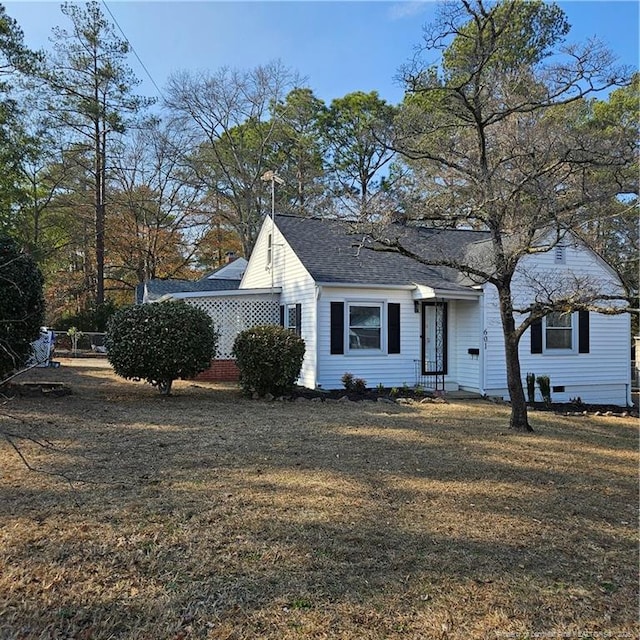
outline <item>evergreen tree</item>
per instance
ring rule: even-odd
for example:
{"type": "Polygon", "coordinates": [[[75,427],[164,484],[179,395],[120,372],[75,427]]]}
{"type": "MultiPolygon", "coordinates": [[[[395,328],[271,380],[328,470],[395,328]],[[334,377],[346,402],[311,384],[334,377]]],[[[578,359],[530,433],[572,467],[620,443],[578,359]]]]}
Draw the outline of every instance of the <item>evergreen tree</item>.
{"type": "Polygon", "coordinates": [[[87,170],[92,186],[94,217],[94,298],[97,305],[104,303],[105,258],[104,253],[107,218],[107,193],[110,141],[116,136],[125,132],[131,119],[153,101],[132,94],[134,88],[139,82],[125,62],[130,50],[128,43],[117,36],[112,25],[104,16],[98,2],[92,1],[83,6],[73,3],[62,4],[62,12],[72,22],[69,30],[57,27],[53,31],[55,52],[43,76],[52,91],[52,98],[49,107],[53,122],[68,132],[69,138],[83,146],[91,158],[91,166],[87,170]]]}

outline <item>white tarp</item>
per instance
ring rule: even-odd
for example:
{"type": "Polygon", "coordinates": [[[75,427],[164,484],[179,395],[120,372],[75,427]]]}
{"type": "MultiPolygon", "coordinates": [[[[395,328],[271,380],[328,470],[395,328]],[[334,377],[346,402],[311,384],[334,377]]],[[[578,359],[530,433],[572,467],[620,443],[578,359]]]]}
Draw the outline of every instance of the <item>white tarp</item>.
{"type": "Polygon", "coordinates": [[[36,341],[32,342],[32,347],[33,353],[26,366],[49,367],[50,365],[50,358],[53,352],[55,341],[54,333],[45,327],[42,327],[40,332],[40,336],[36,341]]]}

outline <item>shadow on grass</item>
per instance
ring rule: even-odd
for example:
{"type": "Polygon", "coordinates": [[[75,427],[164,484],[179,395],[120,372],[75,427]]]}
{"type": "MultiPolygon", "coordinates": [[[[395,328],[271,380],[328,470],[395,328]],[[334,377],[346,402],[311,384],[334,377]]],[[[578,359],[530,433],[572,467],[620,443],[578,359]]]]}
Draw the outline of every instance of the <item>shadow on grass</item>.
{"type": "Polygon", "coordinates": [[[518,435],[506,431],[506,410],[481,403],[420,408],[387,405],[289,404],[250,402],[224,391],[185,386],[176,398],[162,399],[132,392],[134,385],[106,381],[95,387],[82,378],[87,394],[46,404],[21,400],[12,408],[36,421],[48,438],[64,447],[64,455],[31,452],[36,460],[79,481],[74,491],[52,478],[36,478],[13,465],[11,483],[0,486],[0,515],[4,530],[0,587],[8,622],[0,626],[0,637],[47,637],[47,628],[73,637],[174,638],[188,626],[192,637],[246,637],[461,638],[486,637],[487,629],[518,630],[578,629],[627,630],[634,628],[637,576],[635,521],[637,452],[634,426],[630,421],[550,416],[538,419],[536,435],[518,435]],[[473,627],[484,623],[484,636],[473,627]]]}

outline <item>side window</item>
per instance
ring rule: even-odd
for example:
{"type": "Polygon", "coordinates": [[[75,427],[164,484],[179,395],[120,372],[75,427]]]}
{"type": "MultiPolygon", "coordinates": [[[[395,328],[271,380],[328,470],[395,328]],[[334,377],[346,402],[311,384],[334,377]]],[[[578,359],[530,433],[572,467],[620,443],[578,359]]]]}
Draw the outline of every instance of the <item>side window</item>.
{"type": "Polygon", "coordinates": [[[268,236],[267,245],[267,265],[270,265],[272,261],[272,247],[273,249],[272,243],[273,241],[271,232],[268,236]]]}
{"type": "Polygon", "coordinates": [[[375,350],[380,351],[382,348],[382,304],[370,303],[362,304],[350,303],[348,309],[348,342],[349,350],[375,350]]]}
{"type": "Polygon", "coordinates": [[[288,329],[295,331],[296,327],[296,320],[295,305],[287,305],[287,323],[286,325],[288,329]]]}
{"type": "Polygon", "coordinates": [[[295,333],[299,336],[301,335],[301,304],[297,304],[287,305],[286,308],[284,322],[284,326],[295,333]]]}
{"type": "Polygon", "coordinates": [[[545,351],[556,350],[572,350],[574,347],[573,334],[573,313],[552,312],[545,317],[545,351]]]}
{"type": "Polygon", "coordinates": [[[531,354],[572,354],[576,353],[583,354],[590,354],[590,315],[588,311],[582,310],[575,313],[569,313],[553,312],[549,314],[542,320],[535,321],[530,327],[531,349],[531,354]]]}

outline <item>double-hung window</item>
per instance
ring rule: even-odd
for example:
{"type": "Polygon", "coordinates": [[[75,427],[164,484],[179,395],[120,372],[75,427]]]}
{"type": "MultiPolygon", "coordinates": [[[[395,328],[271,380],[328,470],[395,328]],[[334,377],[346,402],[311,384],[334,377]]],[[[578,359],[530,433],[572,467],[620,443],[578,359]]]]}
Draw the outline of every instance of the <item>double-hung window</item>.
{"type": "Polygon", "coordinates": [[[532,323],[530,334],[531,340],[531,354],[537,354],[545,353],[554,355],[569,354],[590,354],[590,315],[587,310],[575,312],[551,312],[542,320],[537,320],[532,323]]]}
{"type": "MultiPolygon", "coordinates": [[[[334,355],[350,354],[354,355],[397,354],[401,354],[401,304],[381,301],[331,301],[330,306],[330,353],[334,355]]],[[[281,313],[285,314],[282,308],[281,313]]]]}
{"type": "Polygon", "coordinates": [[[552,312],[547,315],[545,319],[545,351],[568,351],[573,350],[574,346],[573,333],[574,335],[573,318],[573,314],[564,312],[552,312]]]}
{"type": "Polygon", "coordinates": [[[383,305],[380,303],[349,303],[348,308],[348,334],[349,338],[348,343],[350,351],[382,351],[382,317],[383,305]]]}
{"type": "Polygon", "coordinates": [[[301,328],[300,324],[301,320],[301,304],[294,304],[292,305],[287,305],[286,310],[286,328],[292,331],[297,335],[301,335],[301,328]]]}
{"type": "Polygon", "coordinates": [[[281,305],[280,308],[280,325],[300,336],[302,331],[302,305],[298,302],[297,304],[281,305]]]}

